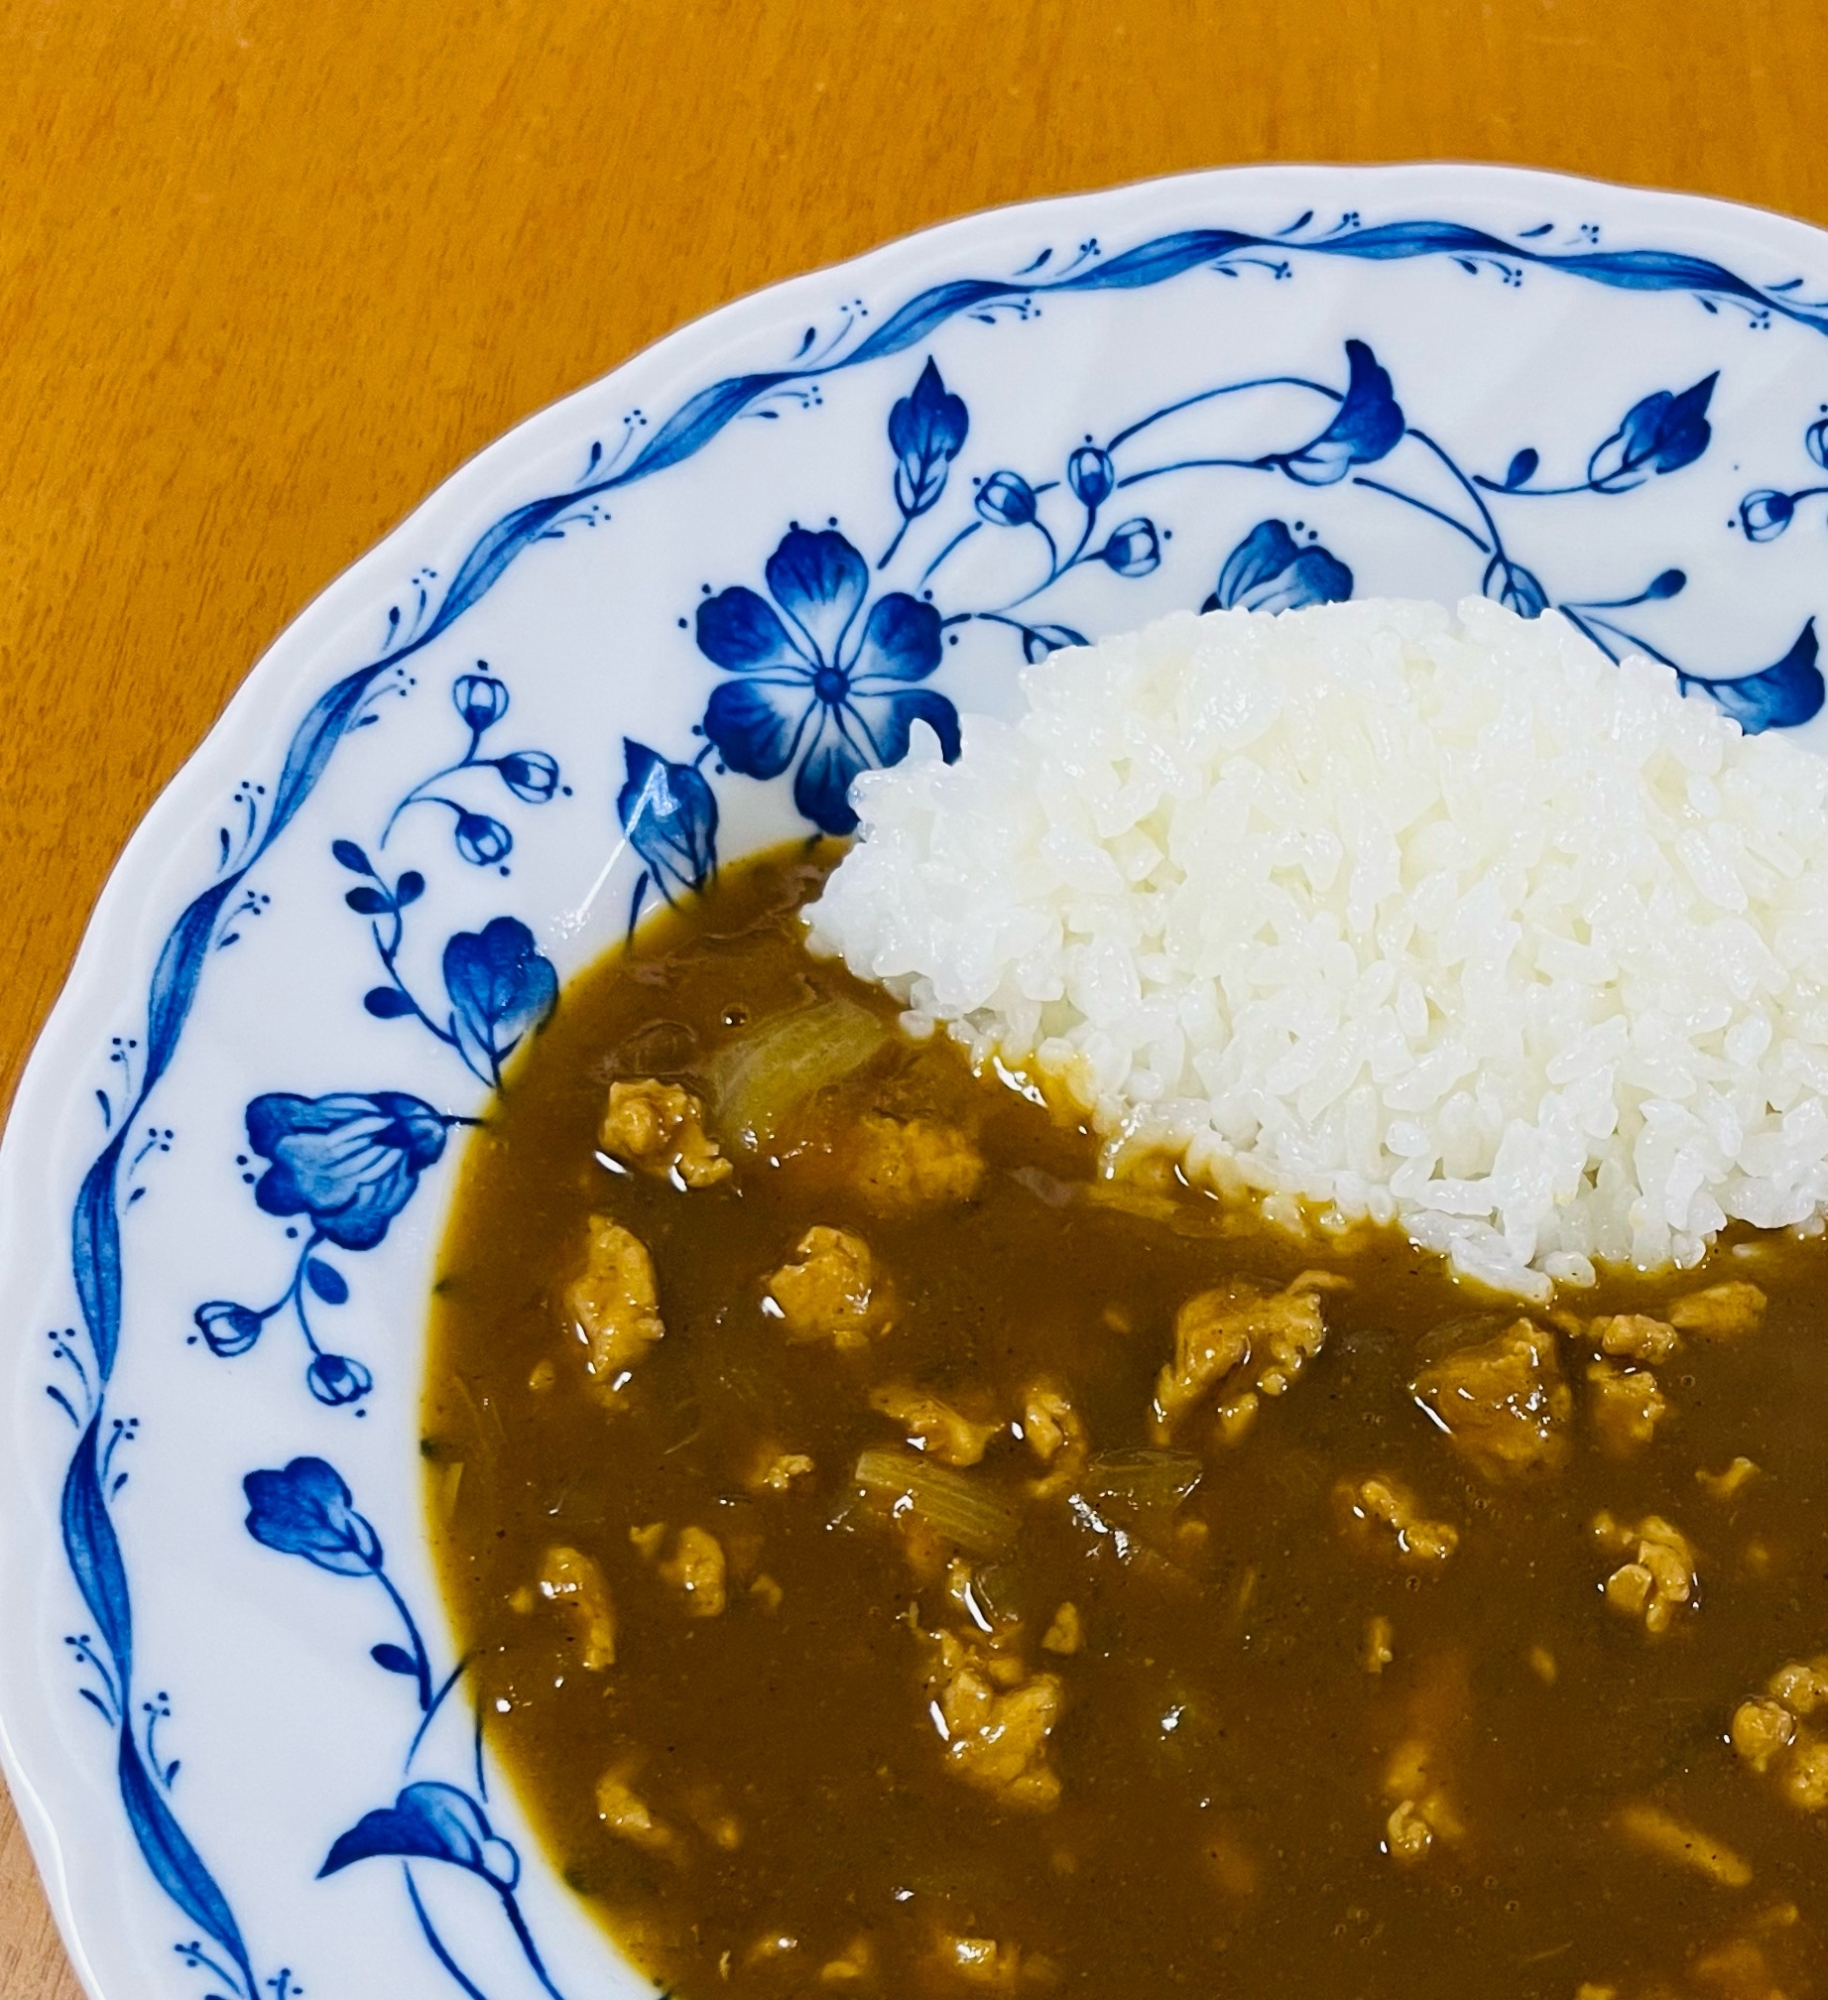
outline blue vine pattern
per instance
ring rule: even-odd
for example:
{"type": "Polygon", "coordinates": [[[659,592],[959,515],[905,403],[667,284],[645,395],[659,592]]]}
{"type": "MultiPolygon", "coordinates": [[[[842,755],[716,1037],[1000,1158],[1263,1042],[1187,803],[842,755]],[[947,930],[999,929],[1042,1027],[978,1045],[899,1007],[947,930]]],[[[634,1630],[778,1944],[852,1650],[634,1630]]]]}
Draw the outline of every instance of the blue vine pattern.
{"type": "Polygon", "coordinates": [[[418,1717],[404,1762],[405,1783],[389,1805],[370,1810],[333,1842],[318,1873],[321,1880],[367,1858],[398,1857],[421,1930],[442,1965],[468,1994],[480,1993],[437,1931],[413,1878],[411,1861],[437,1861],[464,1870],[492,1888],[529,1967],[551,2000],[565,2000],[548,1971],[516,1898],[521,1859],[512,1844],[495,1833],[486,1813],[487,1787],[478,1734],[474,1737],[474,1793],[450,1782],[412,1777],[428,1732],[466,1670],[463,1659],[437,1680],[421,1631],[404,1597],[386,1570],[383,1544],[369,1521],[355,1509],[351,1490],[332,1466],[320,1458],[305,1455],[278,1469],[257,1470],[244,1477],[247,1531],[255,1540],[281,1554],[297,1555],[329,1574],[374,1581],[399,1619],[405,1645],[391,1640],[374,1643],[369,1655],[380,1669],[414,1684],[418,1717]]]}
{"type": "MultiPolygon", "coordinates": [[[[245,784],[235,795],[236,826],[220,828],[217,868],[168,931],[148,985],[142,1033],[115,1039],[120,1098],[98,1091],[108,1133],[78,1187],[71,1216],[71,1271],[81,1324],[52,1335],[52,1400],[78,1431],[59,1499],[62,1547],[90,1624],[69,1640],[83,1696],[111,1729],[122,1809],[151,1878],[198,1934],[173,1949],[213,1984],[209,2000],[284,2000],[300,1991],[286,1968],[261,1981],[233,1909],[167,1797],[178,1770],[151,1747],[150,1726],[170,1705],[135,1706],[132,1592],[112,1509],[123,1488],[113,1459],[129,1428],[108,1406],[123,1329],[122,1218],[129,1138],[172,1065],[210,960],[265,903],[249,876],[282,840],[347,737],[377,720],[380,701],[411,692],[410,661],[459,623],[530,546],[609,521],[604,498],[695,457],[738,417],[761,413],[783,392],[815,396],[820,378],[908,352],[957,318],[1029,317],[1051,296],[1157,287],[1198,271],[1234,280],[1253,268],[1285,281],[1302,259],[1443,260],[1516,289],[1531,271],[1632,292],[1686,294],[1711,315],[1732,307],[1755,332],[1782,321],[1828,336],[1828,302],[1804,299],[1800,277],[1759,285],[1706,258],[1663,250],[1602,248],[1591,224],[1557,245],[1548,221],[1509,240],[1466,224],[1429,219],[1366,226],[1355,210],[1321,226],[1311,210],[1271,236],[1223,228],[1173,231],[1108,256],[1094,237],[1059,264],[1048,246],[1011,278],[961,277],[926,287],[875,324],[860,303],[823,345],[809,328],[791,365],[724,378],[692,395],[657,424],[633,409],[612,451],[593,443],[578,482],[507,511],[475,541],[449,578],[422,568],[390,612],[378,652],[324,689],[297,725],[272,784],[245,784]]],[[[700,885],[715,872],[717,805],[700,768],[709,744],[680,763],[630,742],[617,811],[645,874],[665,895],[700,885]]],[[[498,932],[496,944],[459,956],[448,1021],[424,1012],[382,963],[409,1012],[491,1083],[511,1042],[536,1023],[542,980],[515,938],[498,932]]],[[[937,382],[909,408],[894,437],[900,534],[884,549],[886,566],[915,522],[936,511],[968,427],[967,412],[937,382]]],[[[1219,572],[1237,594],[1273,584],[1292,594],[1338,582],[1334,567],[1297,569],[1302,551],[1286,525],[1259,526],[1219,572]]],[[[1811,624],[1747,704],[1748,726],[1782,726],[1821,705],[1811,624]]],[[[1485,491],[1453,468],[1477,521],[1448,520],[1486,554],[1485,588],[1522,609],[1548,596],[1497,537],[1485,491]]],[[[443,1855],[503,1886],[487,1823],[446,1800],[401,1794],[390,1810],[443,1826],[443,1855]]],[[[1607,616],[1676,594],[1680,572],[1664,572],[1641,592],[1570,610],[1602,645],[1625,631],[1607,616]]],[[[1815,487],[1749,495],[1741,524],[1754,542],[1783,533],[1815,487]]],[[[373,910],[377,951],[422,889],[339,855],[382,899],[373,910]]],[[[1113,439],[1069,468],[1067,486],[1081,506],[1101,506],[1117,489],[1113,439]]],[[[969,615],[1010,626],[1031,659],[1079,637],[1057,622],[983,608],[969,615]]],[[[1120,576],[1160,548],[1136,516],[1115,528],[1097,553],[1120,576]]],[[[1271,467],[1294,480],[1341,462],[1326,429],[1271,467]]],[[[1023,510],[1018,488],[993,486],[986,524],[1006,513],[1023,510]]],[[[424,1924],[435,1958],[470,1995],[481,1994],[424,1924]]],[[[1618,451],[1618,474],[1636,449],[1628,416],[1618,451]]],[[[1735,685],[1685,676],[1720,699],[1735,685]]],[[[1824,458],[1823,431],[1811,427],[1812,456],[1824,458]]],[[[517,767],[537,792],[543,767],[517,767]]],[[[1314,383],[1319,394],[1343,403],[1349,393],[1314,383]]],[[[408,1867],[408,1897],[426,1923],[408,1867]]]]}
{"type": "MultiPolygon", "coordinates": [[[[262,1211],[281,1218],[307,1217],[309,1226],[286,1289],[269,1305],[255,1309],[225,1298],[205,1302],[193,1315],[198,1334],[217,1357],[236,1357],[252,1349],[273,1317],[290,1311],[309,1351],[306,1384],[318,1402],[334,1407],[359,1403],[373,1388],[373,1374],[362,1361],[322,1347],[311,1324],[309,1299],[334,1309],[348,1303],[351,1288],[344,1272],[321,1253],[327,1244],[349,1253],[375,1249],[416,1190],[420,1176],[443,1155],[448,1130],[477,1120],[443,1112],[405,1093],[382,1091],[371,1094],[337,1093],[311,1100],[288,1093],[265,1093],[245,1108],[249,1152],[271,1163],[256,1177],[245,1153],[237,1161],[262,1211]]],[[[301,1230],[293,1224],[286,1234],[296,1240],[301,1230]]]]}

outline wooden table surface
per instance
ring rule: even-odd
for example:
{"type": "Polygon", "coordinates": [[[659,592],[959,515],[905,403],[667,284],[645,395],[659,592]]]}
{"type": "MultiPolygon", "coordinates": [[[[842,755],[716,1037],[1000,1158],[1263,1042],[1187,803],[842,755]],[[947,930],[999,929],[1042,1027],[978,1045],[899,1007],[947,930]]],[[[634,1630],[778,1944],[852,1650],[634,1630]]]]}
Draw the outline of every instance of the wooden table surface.
{"type": "MultiPolygon", "coordinates": [[[[1491,158],[1719,194],[1828,222],[1828,9],[1810,0],[864,0],[0,0],[0,408],[0,821],[11,967],[0,988],[0,1102],[7,1100],[117,849],[255,659],[302,606],[469,454],[514,422],[722,300],[964,210],[1183,169],[1266,159],[1491,158]]],[[[72,2000],[76,1993],[10,1809],[0,1797],[0,2000],[72,2000]]]]}

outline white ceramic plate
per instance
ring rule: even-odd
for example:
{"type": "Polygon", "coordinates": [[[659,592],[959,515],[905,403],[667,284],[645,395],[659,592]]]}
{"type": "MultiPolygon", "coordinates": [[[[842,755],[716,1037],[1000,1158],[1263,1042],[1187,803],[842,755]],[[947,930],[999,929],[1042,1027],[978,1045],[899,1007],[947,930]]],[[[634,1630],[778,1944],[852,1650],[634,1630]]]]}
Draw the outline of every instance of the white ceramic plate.
{"type": "Polygon", "coordinates": [[[540,1854],[471,1709],[425,1547],[416,1428],[428,1273],[463,1139],[509,1049],[645,903],[689,895],[716,862],[813,824],[842,831],[849,774],[900,754],[916,718],[949,735],[957,706],[1007,708],[1024,658],[1209,600],[1277,607],[1343,594],[1488,595],[1568,611],[1607,651],[1650,650],[1748,725],[1824,735],[1813,620],[1828,609],[1828,236],[1746,209],[1511,171],[1439,167],[1221,172],[975,216],[758,296],[687,328],[484,452],[312,606],[264,659],[122,857],[21,1089],[0,1162],[0,1287],[10,1322],[0,1466],[0,1699],[6,1766],[79,1971],[105,2000],[580,1996],[644,1990],[540,1854]]]}

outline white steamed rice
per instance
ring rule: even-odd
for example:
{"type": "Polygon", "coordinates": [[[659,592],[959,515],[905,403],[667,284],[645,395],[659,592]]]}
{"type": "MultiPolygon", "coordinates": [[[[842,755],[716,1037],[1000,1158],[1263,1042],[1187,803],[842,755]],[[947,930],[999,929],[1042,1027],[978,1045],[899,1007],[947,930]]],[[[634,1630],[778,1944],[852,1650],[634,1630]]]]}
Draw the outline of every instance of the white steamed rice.
{"type": "Polygon", "coordinates": [[[1136,634],[1057,654],[1024,674],[1027,711],[1015,725],[970,716],[959,763],[947,768],[924,728],[905,763],[857,782],[861,838],[809,913],[810,945],[898,995],[916,1031],[943,1024],[982,1060],[994,1054],[1081,1107],[1110,1142],[1171,1146],[1193,1177],[1401,1226],[1471,1276],[1530,1297],[1593,1280],[1595,1261],[1691,1265],[1730,1217],[1765,1226],[1817,1223],[1828,1200],[1828,760],[1740,728],[1646,660],[1614,667],[1555,613],[1529,623],[1484,600],[1449,611],[1428,604],[1364,601],[1283,614],[1178,614],[1136,634]]]}

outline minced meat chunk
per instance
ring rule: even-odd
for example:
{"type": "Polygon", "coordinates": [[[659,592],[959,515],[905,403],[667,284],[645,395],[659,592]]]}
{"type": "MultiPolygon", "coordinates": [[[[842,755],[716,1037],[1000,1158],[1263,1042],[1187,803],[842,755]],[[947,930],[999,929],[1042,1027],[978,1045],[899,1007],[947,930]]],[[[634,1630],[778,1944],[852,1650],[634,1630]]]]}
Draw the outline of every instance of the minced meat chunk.
{"type": "Polygon", "coordinates": [[[1022,1398],[1021,1435],[1047,1471],[1043,1478],[1030,1483],[1030,1491],[1040,1498],[1068,1490],[1083,1473],[1089,1450],[1089,1435],[1065,1386],[1044,1377],[1029,1385],[1022,1398]]]}
{"type": "Polygon", "coordinates": [[[726,1606],[726,1562],[722,1545],[707,1531],[694,1525],[680,1529],[671,1555],[657,1565],[660,1576],[683,1595],[689,1615],[703,1619],[720,1615],[726,1606]]]}
{"type": "Polygon", "coordinates": [[[880,1113],[866,1113],[857,1126],[854,1184],[866,1203],[880,1215],[899,1216],[968,1200],[977,1193],[985,1170],[982,1157],[961,1130],[938,1121],[919,1117],[902,1120],[880,1113]]]}
{"type": "Polygon", "coordinates": [[[1589,1406],[1593,1430],[1602,1451],[1613,1457],[1627,1457],[1649,1444],[1668,1406],[1653,1372],[1647,1368],[1620,1368],[1603,1359],[1588,1365],[1589,1406]]]}
{"type": "Polygon", "coordinates": [[[1566,1429],[1573,1399],[1561,1375],[1552,1334],[1527,1318],[1519,1318],[1487,1340],[1455,1350],[1419,1373],[1411,1391],[1470,1461],[1490,1479],[1561,1464],[1567,1453],[1566,1429]]]}
{"type": "Polygon", "coordinates": [[[687,1189],[701,1189],[728,1178],[734,1166],[704,1129],[702,1103],[682,1086],[651,1079],[612,1082],[599,1132],[601,1150],[657,1178],[676,1178],[687,1189]]]}
{"type": "Polygon", "coordinates": [[[791,1339],[801,1341],[831,1340],[838,1349],[860,1349],[887,1324],[887,1303],[868,1244],[853,1232],[816,1224],[799,1240],[793,1259],[767,1279],[767,1295],[791,1339]]]}
{"type": "Polygon", "coordinates": [[[616,1657],[616,1626],[610,1590],[596,1561],[574,1548],[561,1545],[548,1548],[543,1556],[537,1581],[540,1596],[565,1614],[578,1648],[578,1665],[596,1673],[614,1664],[616,1657]]]}
{"type": "Polygon", "coordinates": [[[1305,1274],[1280,1291],[1269,1293],[1246,1279],[1235,1279],[1186,1301],[1175,1316],[1175,1360],[1160,1371],[1151,1408],[1151,1428],[1157,1443],[1167,1442],[1179,1420],[1220,1382],[1255,1361],[1261,1365],[1253,1390],[1273,1396],[1282,1394],[1324,1345],[1325,1327],[1317,1292],[1321,1274],[1305,1274]]]}
{"type": "Polygon", "coordinates": [[[1416,1566],[1444,1562],[1458,1546],[1458,1532],[1449,1522],[1426,1519],[1414,1494],[1399,1482],[1382,1474],[1356,1481],[1342,1481],[1336,1489],[1336,1500],[1348,1528],[1368,1541],[1379,1528],[1389,1531],[1387,1539],[1400,1560],[1416,1566]]]}
{"type": "Polygon", "coordinates": [[[908,1441],[941,1464],[962,1468],[978,1464],[991,1441],[1005,1428],[1004,1424],[976,1422],[934,1395],[901,1385],[884,1384],[870,1394],[870,1405],[900,1425],[908,1441]]]}
{"type": "Polygon", "coordinates": [[[565,1304],[575,1330],[587,1350],[586,1364],[595,1392],[606,1407],[615,1408],[633,1369],[666,1331],[659,1312],[654,1266],[646,1248],[632,1233],[605,1216],[590,1217],[586,1267],[567,1289],[565,1304]]]}
{"type": "Polygon", "coordinates": [[[1734,1751],[1757,1773],[1771,1776],[1784,1797],[1801,1811],[1816,1812],[1828,1806],[1828,1738],[1804,1724],[1828,1703],[1828,1657],[1786,1664],[1768,1681],[1765,1697],[1746,1701],[1734,1712],[1729,1732],[1734,1751]]]}
{"type": "Polygon", "coordinates": [[[754,1492],[787,1492],[798,1481],[812,1476],[816,1469],[814,1461],[809,1455],[782,1451],[772,1445],[764,1447],[757,1457],[748,1484],[754,1492]]]}
{"type": "Polygon", "coordinates": [[[1014,1663],[1006,1658],[990,1662],[950,1632],[937,1634],[938,1656],[929,1684],[936,1722],[943,1735],[948,1766],[966,1782],[996,1795],[1006,1803],[1035,1810],[1053,1807],[1061,1794],[1060,1779],[1047,1760],[1050,1738],[1062,1710],[1062,1685],[1056,1676],[1043,1672],[1002,1687],[1014,1663]]]}
{"type": "Polygon", "coordinates": [[[1395,1801],[1385,1821],[1383,1846],[1393,1859],[1406,1863],[1421,1860],[1438,1838],[1451,1843],[1461,1838],[1465,1830],[1440,1776],[1438,1752],[1423,1738],[1411,1738],[1399,1743],[1386,1764],[1383,1786],[1385,1799],[1395,1801]]]}
{"type": "Polygon", "coordinates": [[[1667,1317],[1676,1328],[1709,1339],[1733,1339],[1755,1332],[1762,1326],[1767,1304],[1766,1294],[1756,1285],[1744,1280],[1729,1280],[1687,1295],[1672,1302],[1667,1317]]]}
{"type": "Polygon", "coordinates": [[[1590,1324],[1589,1337],[1600,1352],[1607,1356],[1644,1362],[1661,1362],[1670,1358],[1681,1343],[1677,1329],[1666,1321],[1639,1314],[1622,1314],[1597,1318],[1590,1324]]]}
{"type": "Polygon", "coordinates": [[[599,1817],[610,1832],[649,1852],[666,1853],[676,1849],[677,1836],[673,1829],[654,1815],[649,1807],[634,1791],[622,1773],[603,1774],[596,1785],[596,1804],[599,1817]]]}
{"type": "Polygon", "coordinates": [[[1679,1609],[1694,1603],[1698,1585],[1693,1547],[1684,1535],[1661,1516],[1649,1515],[1631,1527],[1604,1511],[1591,1523],[1595,1539],[1608,1555],[1629,1558],[1603,1582],[1605,1600],[1620,1614],[1640,1620],[1653,1638],[1669,1630],[1679,1609]]]}
{"type": "Polygon", "coordinates": [[[1709,1498],[1722,1503],[1732,1501],[1745,1486],[1758,1477],[1759,1469],[1755,1462],[1742,1454],[1737,1456],[1720,1473],[1711,1473],[1702,1468],[1696,1470],[1695,1479],[1709,1498]]]}

